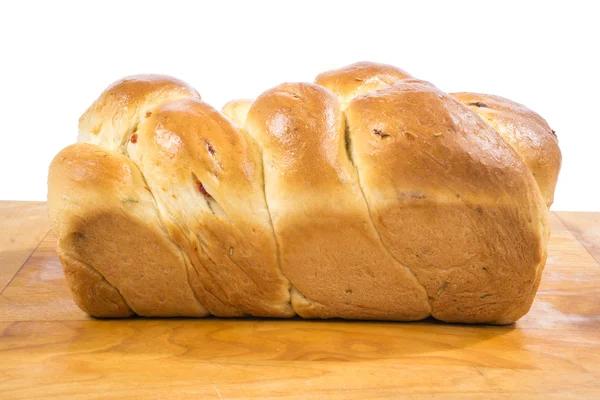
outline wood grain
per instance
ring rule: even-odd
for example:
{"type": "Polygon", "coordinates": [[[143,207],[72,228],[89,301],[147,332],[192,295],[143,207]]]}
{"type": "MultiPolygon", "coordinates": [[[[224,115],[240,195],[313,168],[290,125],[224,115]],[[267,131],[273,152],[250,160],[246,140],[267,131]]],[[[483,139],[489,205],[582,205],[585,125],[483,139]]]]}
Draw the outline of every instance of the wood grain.
{"type": "Polygon", "coordinates": [[[28,203],[25,208],[22,202],[8,201],[0,201],[0,294],[23,264],[37,246],[42,238],[50,230],[47,214],[47,208],[45,203],[28,203]]]}
{"type": "Polygon", "coordinates": [[[87,318],[86,314],[78,308],[72,300],[70,291],[65,280],[61,265],[56,254],[56,236],[50,230],[44,238],[39,246],[2,294],[0,298],[0,321],[15,321],[32,320],[36,321],[55,320],[81,320],[87,318]]]}
{"type": "Polygon", "coordinates": [[[557,215],[562,213],[552,213],[552,234],[548,249],[548,257],[544,271],[542,281],[532,308],[525,318],[518,322],[518,327],[532,327],[557,330],[592,329],[600,332],[600,270],[598,262],[589,254],[562,222],[557,215]]]}
{"type": "Polygon", "coordinates": [[[561,212],[557,214],[561,220],[574,235],[578,240],[595,259],[596,261],[600,263],[600,213],[584,212],[561,212]]]}
{"type": "Polygon", "coordinates": [[[73,304],[54,250],[56,237],[50,232],[0,296],[0,399],[58,398],[115,398],[169,398],[243,399],[251,397],[285,399],[384,399],[409,398],[413,399],[600,398],[600,266],[563,222],[562,214],[552,216],[553,232],[549,247],[549,257],[538,296],[530,313],[513,326],[503,327],[441,324],[432,320],[411,323],[240,319],[155,319],[97,320],[89,318],[73,304]]]}

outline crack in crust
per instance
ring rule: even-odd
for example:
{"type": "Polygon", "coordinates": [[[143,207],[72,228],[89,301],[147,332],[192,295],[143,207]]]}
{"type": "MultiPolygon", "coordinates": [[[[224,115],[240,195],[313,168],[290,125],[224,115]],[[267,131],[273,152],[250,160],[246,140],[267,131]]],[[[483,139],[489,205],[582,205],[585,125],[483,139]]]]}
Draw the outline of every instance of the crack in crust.
{"type": "MultiPolygon", "coordinates": [[[[343,113],[345,124],[345,138],[346,146],[345,146],[348,156],[348,158],[356,172],[358,185],[362,196],[366,205],[371,224],[377,236],[378,240],[387,253],[391,257],[400,265],[407,269],[414,277],[419,284],[423,289],[425,293],[427,293],[427,289],[420,280],[418,276],[411,267],[401,262],[397,259],[385,244],[381,238],[381,235],[376,225],[373,220],[373,216],[371,210],[371,206],[368,201],[361,183],[360,172],[355,162],[354,164],[352,153],[352,148],[351,129],[344,111],[343,113]]],[[[425,296],[429,305],[429,309],[428,314],[431,315],[433,307],[429,296],[425,296]]]]}
{"type": "MultiPolygon", "coordinates": [[[[290,297],[289,304],[295,314],[299,314],[298,313],[294,306],[294,300],[296,296],[307,301],[309,300],[294,286],[289,278],[285,274],[282,268],[280,245],[276,235],[271,212],[266,192],[265,163],[264,161],[263,150],[258,141],[256,140],[246,133],[246,135],[260,151],[261,161],[262,191],[266,208],[268,213],[268,221],[270,225],[270,229],[276,248],[276,256],[278,271],[288,280],[288,292],[290,297]]],[[[243,129],[240,130],[245,133],[243,129]]]]}
{"type": "Polygon", "coordinates": [[[298,313],[293,306],[294,293],[304,297],[293,285],[289,279],[285,274],[281,266],[281,261],[280,246],[274,229],[272,217],[267,196],[266,196],[265,166],[263,150],[258,140],[251,136],[247,130],[243,126],[248,112],[252,104],[250,100],[243,100],[241,106],[242,110],[240,111],[237,102],[230,102],[224,106],[223,114],[232,120],[237,126],[238,130],[248,141],[252,145],[258,149],[260,156],[260,175],[262,184],[261,189],[264,202],[268,216],[268,221],[272,238],[275,245],[276,255],[276,264],[279,272],[287,281],[287,289],[289,297],[288,306],[294,312],[288,316],[292,317],[298,313]],[[231,111],[233,107],[238,108],[231,111]]]}

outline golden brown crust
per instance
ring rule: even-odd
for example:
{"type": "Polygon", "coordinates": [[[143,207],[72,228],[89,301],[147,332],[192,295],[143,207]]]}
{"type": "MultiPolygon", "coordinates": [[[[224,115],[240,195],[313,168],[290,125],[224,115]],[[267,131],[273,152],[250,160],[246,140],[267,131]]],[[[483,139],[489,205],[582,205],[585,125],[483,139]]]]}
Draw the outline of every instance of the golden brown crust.
{"type": "Polygon", "coordinates": [[[408,79],[353,99],[346,110],[349,127],[353,159],[358,169],[361,183],[382,240],[396,258],[413,269],[427,290],[433,308],[432,316],[445,321],[511,323],[527,311],[535,293],[535,284],[541,272],[546,250],[548,215],[537,186],[518,156],[495,132],[468,108],[427,82],[408,79]]]}
{"type": "Polygon", "coordinates": [[[558,140],[555,133],[541,116],[524,106],[510,100],[497,96],[465,92],[452,94],[457,99],[468,106],[495,129],[509,145],[515,149],[531,172],[536,180],[548,207],[553,203],[554,191],[561,165],[562,156],[558,145],[558,140]]]}
{"type": "Polygon", "coordinates": [[[249,110],[254,100],[246,99],[237,99],[227,102],[223,107],[221,111],[224,115],[233,121],[238,127],[243,127],[249,110]]]}
{"type": "Polygon", "coordinates": [[[248,114],[246,128],[262,147],[265,170],[265,187],[268,204],[279,246],[282,270],[294,286],[292,299],[295,310],[303,317],[318,318],[331,318],[413,320],[425,318],[430,310],[424,290],[408,269],[394,260],[382,245],[370,219],[366,203],[359,187],[356,174],[345,149],[343,116],[338,102],[331,92],[317,85],[305,84],[283,84],[262,94],[254,103],[248,114]]]}
{"type": "MultiPolygon", "coordinates": [[[[81,143],[67,147],[56,156],[50,167],[48,201],[52,226],[58,237],[58,245],[61,256],[84,263],[97,272],[123,296],[124,300],[136,314],[146,316],[202,316],[207,314],[206,309],[195,299],[188,283],[185,259],[179,248],[172,243],[163,231],[155,207],[153,198],[145,188],[144,182],[133,162],[126,157],[108,151],[94,145],[81,143]]],[[[92,315],[105,316],[120,316],[120,309],[113,315],[111,309],[94,308],[92,315]]],[[[80,298],[90,296],[80,291],[86,290],[85,285],[74,285],[71,290],[80,292],[80,298]]],[[[71,269],[68,262],[65,269],[71,269]]]]}
{"type": "Polygon", "coordinates": [[[78,141],[96,144],[108,149],[116,151],[122,151],[139,123],[147,113],[151,112],[154,107],[162,103],[173,100],[190,97],[199,98],[198,92],[182,81],[165,75],[136,75],[121,79],[110,85],[92,105],[86,111],[79,120],[79,134],[78,141]]]}
{"type": "Polygon", "coordinates": [[[391,65],[359,63],[318,75],[315,84],[281,84],[254,100],[236,100],[225,105],[221,114],[203,102],[195,90],[174,78],[152,75],[125,78],[109,87],[81,118],[79,141],[87,142],[65,148],[51,164],[49,178],[49,210],[53,228],[59,237],[59,254],[74,298],[84,311],[99,317],[154,316],[240,316],[244,315],[319,318],[414,320],[431,315],[444,321],[506,324],[514,322],[528,311],[540,281],[549,233],[548,210],[560,165],[560,150],[544,119],[519,104],[494,96],[460,93],[451,96],[391,65]]]}
{"type": "Polygon", "coordinates": [[[223,304],[205,304],[214,315],[232,315],[249,314],[257,316],[290,316],[294,314],[290,304],[289,283],[279,270],[277,263],[277,249],[264,198],[260,152],[254,146],[249,138],[236,128],[227,118],[199,99],[185,99],[168,103],[155,109],[152,116],[139,125],[137,143],[129,143],[128,152],[141,168],[159,204],[167,228],[178,244],[187,249],[203,287],[223,304]]]}
{"type": "Polygon", "coordinates": [[[385,64],[369,62],[359,62],[344,67],[319,74],[315,79],[315,83],[331,90],[338,98],[341,104],[344,109],[353,98],[365,93],[378,89],[402,79],[410,78],[411,75],[399,68],[385,64]]]}
{"type": "Polygon", "coordinates": [[[126,318],[135,314],[129,307],[117,289],[109,283],[95,270],[88,265],[70,257],[64,254],[59,254],[59,258],[63,267],[66,279],[76,304],[85,312],[93,316],[101,318],[126,318]]]}

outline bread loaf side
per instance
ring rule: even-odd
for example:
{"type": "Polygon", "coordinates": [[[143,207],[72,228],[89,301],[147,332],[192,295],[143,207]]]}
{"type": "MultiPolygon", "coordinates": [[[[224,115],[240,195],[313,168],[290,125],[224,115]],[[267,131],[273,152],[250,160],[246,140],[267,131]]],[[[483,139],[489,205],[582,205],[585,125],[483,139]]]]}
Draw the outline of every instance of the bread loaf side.
{"type": "Polygon", "coordinates": [[[407,321],[431,317],[448,322],[510,324],[526,314],[533,302],[545,263],[549,230],[549,212],[562,159],[555,134],[541,117],[524,106],[496,96],[470,93],[449,94],[390,65],[362,62],[318,75],[314,83],[287,83],[268,90],[255,99],[230,101],[220,113],[202,100],[197,91],[178,79],[154,75],[131,76],[111,85],[81,118],[78,142],[59,153],[50,165],[48,201],[51,221],[58,238],[58,252],[77,305],[95,317],[162,316],[244,316],[367,319],[407,321]]]}

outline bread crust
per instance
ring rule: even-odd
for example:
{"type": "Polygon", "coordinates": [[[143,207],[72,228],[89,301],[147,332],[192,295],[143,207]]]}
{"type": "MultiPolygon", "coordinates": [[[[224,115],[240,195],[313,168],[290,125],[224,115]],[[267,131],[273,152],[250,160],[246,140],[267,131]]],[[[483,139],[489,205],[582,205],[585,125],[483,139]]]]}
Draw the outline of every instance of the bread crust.
{"type": "Polygon", "coordinates": [[[125,147],[140,121],[158,105],[174,100],[191,97],[200,98],[199,93],[183,81],[164,75],[137,75],[124,78],[115,82],[106,89],[101,95],[85,112],[80,118],[78,142],[85,142],[99,145],[107,149],[123,153],[125,147]]]}
{"type": "Polygon", "coordinates": [[[393,83],[402,79],[413,77],[405,71],[394,66],[385,64],[369,62],[359,62],[337,69],[331,70],[320,74],[315,78],[315,83],[331,90],[338,98],[343,109],[345,109],[350,101],[354,98],[362,94],[367,93],[393,83]]]}
{"type": "Polygon", "coordinates": [[[467,107],[427,82],[414,79],[406,79],[353,99],[346,110],[352,146],[352,154],[374,220],[383,241],[394,256],[413,270],[426,288],[435,318],[451,322],[513,322],[529,309],[545,259],[548,223],[548,213],[535,181],[516,153],[498,134],[467,107]]]}
{"type": "Polygon", "coordinates": [[[69,281],[84,311],[99,317],[112,317],[123,316],[125,311],[122,304],[115,309],[112,305],[124,302],[137,314],[144,316],[204,316],[209,313],[195,298],[188,282],[185,256],[163,231],[152,196],[145,188],[145,183],[137,168],[129,158],[88,143],[79,143],[63,149],[55,158],[50,166],[48,202],[52,227],[58,238],[59,254],[67,275],[72,275],[69,281]],[[90,271],[94,271],[105,280],[102,287],[109,285],[115,289],[105,288],[109,294],[98,297],[108,299],[91,306],[89,287],[97,284],[84,285],[81,281],[85,275],[97,282],[101,279],[90,271]],[[122,295],[122,302],[115,291],[122,295]]]}
{"type": "Polygon", "coordinates": [[[253,104],[253,100],[249,99],[238,99],[227,102],[223,107],[221,111],[223,115],[224,115],[235,123],[239,127],[243,127],[249,110],[252,104],[253,104]]]}
{"type": "Polygon", "coordinates": [[[265,167],[265,190],[280,250],[282,270],[295,287],[294,308],[302,317],[317,318],[331,318],[417,320],[427,316],[430,309],[425,292],[409,269],[395,260],[384,248],[373,226],[364,197],[358,183],[356,172],[346,153],[344,136],[345,124],[338,101],[331,92],[318,85],[300,83],[281,85],[262,94],[250,108],[245,126],[262,148],[265,167]]]}
{"type": "Polygon", "coordinates": [[[205,303],[214,315],[293,316],[294,312],[290,304],[289,283],[279,270],[276,245],[265,200],[263,184],[261,155],[251,139],[220,113],[199,99],[190,98],[167,103],[156,108],[153,114],[139,125],[138,140],[128,145],[128,153],[141,168],[150,189],[155,195],[164,222],[171,236],[189,254],[198,277],[198,283],[221,302],[205,303]]]}
{"type": "Polygon", "coordinates": [[[63,267],[66,280],[70,288],[73,297],[77,305],[85,312],[93,316],[101,318],[125,318],[135,315],[122,296],[114,286],[107,282],[103,276],[90,266],[63,253],[59,249],[59,258],[63,267]]]}
{"type": "Polygon", "coordinates": [[[541,116],[521,104],[498,96],[476,93],[461,92],[451,94],[457,99],[468,106],[499,133],[502,137],[520,156],[533,175],[541,191],[547,206],[551,206],[554,199],[554,192],[561,165],[562,158],[556,134],[541,116]]]}
{"type": "Polygon", "coordinates": [[[448,94],[392,65],[362,62],[318,75],[315,83],[285,83],[269,90],[254,100],[229,101],[220,113],[200,99],[198,92],[182,81],[167,76],[147,75],[128,77],[111,85],[80,119],[79,143],[62,150],[50,164],[48,201],[51,223],[58,236],[58,252],[75,301],[84,311],[96,317],[161,316],[261,316],[398,320],[420,320],[430,315],[447,322],[510,324],[528,312],[541,279],[549,233],[549,213],[560,165],[560,150],[555,136],[541,116],[519,104],[501,97],[469,93],[448,94]]]}

